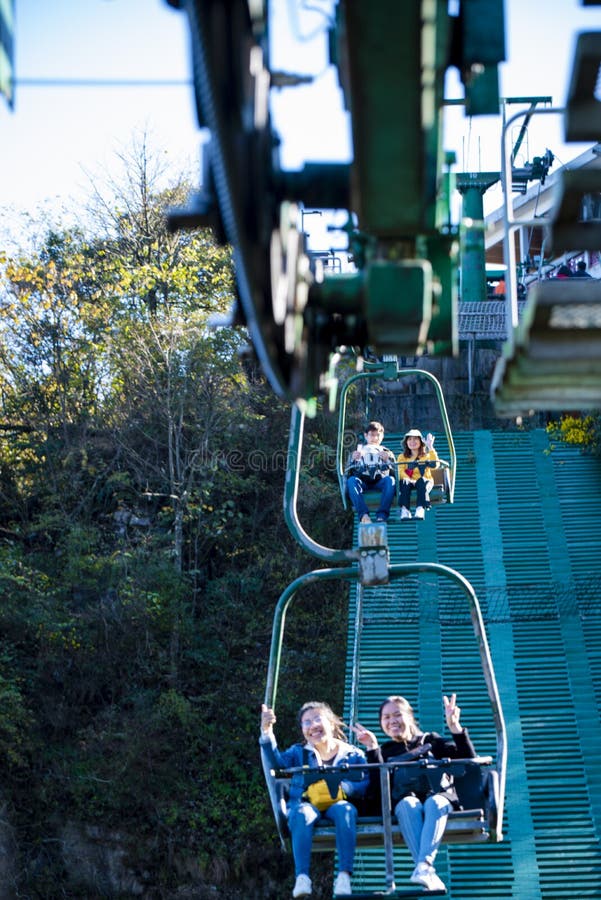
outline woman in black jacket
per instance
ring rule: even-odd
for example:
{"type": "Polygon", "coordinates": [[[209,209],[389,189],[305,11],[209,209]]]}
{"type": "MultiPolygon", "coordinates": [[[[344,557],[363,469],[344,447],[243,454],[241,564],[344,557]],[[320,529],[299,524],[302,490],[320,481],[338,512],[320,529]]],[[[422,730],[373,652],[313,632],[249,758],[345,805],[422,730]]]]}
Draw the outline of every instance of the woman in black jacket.
{"type": "MultiPolygon", "coordinates": [[[[456,792],[449,778],[435,793],[421,775],[406,767],[395,770],[392,788],[392,804],[401,832],[415,864],[410,880],[431,890],[444,890],[445,886],[437,875],[433,864],[444,833],[449,811],[458,804],[456,792]]],[[[390,696],[380,705],[379,718],[383,732],[391,739],[380,746],[374,734],[357,723],[354,729],[360,742],[366,746],[368,762],[389,762],[401,757],[473,758],[477,755],[467,732],[460,724],[460,708],[456,703],[456,694],[449,697],[443,697],[446,722],[453,738],[451,742],[435,732],[422,732],[415,718],[412,707],[406,699],[400,696],[390,696]]]]}

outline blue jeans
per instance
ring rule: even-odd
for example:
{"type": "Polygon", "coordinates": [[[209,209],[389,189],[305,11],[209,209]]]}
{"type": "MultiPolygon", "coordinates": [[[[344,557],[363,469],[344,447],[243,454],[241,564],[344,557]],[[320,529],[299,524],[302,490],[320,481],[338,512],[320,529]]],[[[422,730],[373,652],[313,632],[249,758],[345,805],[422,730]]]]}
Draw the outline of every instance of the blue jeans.
{"type": "Polygon", "coordinates": [[[289,805],[288,822],[292,840],[292,847],[295,865],[295,876],[302,874],[309,875],[311,849],[314,823],[321,817],[329,820],[334,823],[336,831],[336,844],[339,861],[339,870],[352,873],[356,841],[357,809],[349,801],[342,800],[335,803],[322,813],[308,802],[294,802],[289,805]]]}
{"type": "Polygon", "coordinates": [[[365,481],[357,476],[349,476],[347,480],[347,489],[350,500],[360,519],[365,515],[369,515],[369,510],[363,496],[364,491],[380,491],[380,503],[376,515],[387,521],[395,491],[395,481],[392,476],[386,475],[376,480],[365,481]]]}
{"type": "Polygon", "coordinates": [[[448,814],[452,808],[448,799],[440,794],[435,794],[426,798],[423,804],[415,795],[408,795],[396,804],[395,813],[401,832],[415,864],[425,862],[432,865],[436,856],[446,825],[448,814]]]}

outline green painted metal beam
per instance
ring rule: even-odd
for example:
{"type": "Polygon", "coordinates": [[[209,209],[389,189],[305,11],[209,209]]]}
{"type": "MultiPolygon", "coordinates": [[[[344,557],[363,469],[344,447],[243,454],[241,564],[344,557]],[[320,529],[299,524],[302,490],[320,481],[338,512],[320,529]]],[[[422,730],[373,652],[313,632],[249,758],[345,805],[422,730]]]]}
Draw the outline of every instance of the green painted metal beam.
{"type": "Polygon", "coordinates": [[[441,113],[444,79],[449,56],[450,24],[446,2],[435,0],[428,4],[400,3],[396,0],[380,0],[376,3],[341,2],[344,34],[347,43],[348,93],[352,123],[354,153],[353,176],[353,209],[357,212],[361,229],[380,238],[412,237],[435,228],[437,183],[443,160],[441,144],[441,113]]]}

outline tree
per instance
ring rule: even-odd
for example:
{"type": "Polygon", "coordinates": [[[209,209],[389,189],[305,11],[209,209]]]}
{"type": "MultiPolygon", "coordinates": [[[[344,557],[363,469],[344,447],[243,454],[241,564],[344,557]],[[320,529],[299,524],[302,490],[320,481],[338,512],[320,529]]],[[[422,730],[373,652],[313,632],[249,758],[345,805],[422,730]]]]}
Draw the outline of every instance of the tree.
{"type": "MultiPolygon", "coordinates": [[[[1,288],[0,378],[3,419],[11,430],[0,432],[0,694],[4,699],[0,741],[6,748],[14,737],[15,756],[5,784],[22,846],[45,847],[47,863],[23,857],[23,871],[33,873],[21,892],[50,898],[62,894],[61,860],[52,855],[63,821],[135,834],[135,861],[164,891],[177,867],[154,871],[155,861],[184,853],[215,881],[240,878],[241,866],[261,880],[255,849],[272,829],[259,768],[247,749],[253,741],[268,655],[273,607],[284,586],[310,564],[283,527],[282,503],[289,410],[273,396],[252,362],[240,365],[245,331],[211,325],[211,315],[226,311],[234,293],[229,249],[216,246],[206,230],[172,237],[164,227],[164,211],[186,188],[181,178],[155,191],[148,156],[128,168],[130,195],[107,202],[92,227],[49,231],[37,247],[6,260],[1,288]],[[233,808],[244,811],[244,822],[233,836],[226,818],[233,808]]],[[[293,721],[299,682],[335,701],[342,691],[345,592],[334,585],[325,604],[322,589],[310,589],[297,618],[292,617],[290,645],[280,706],[283,721],[293,721]],[[309,679],[305,663],[327,656],[338,676],[316,664],[309,679]]],[[[324,421],[312,420],[305,437],[311,449],[303,470],[301,516],[319,521],[317,538],[328,544],[333,530],[343,528],[324,421]]]]}

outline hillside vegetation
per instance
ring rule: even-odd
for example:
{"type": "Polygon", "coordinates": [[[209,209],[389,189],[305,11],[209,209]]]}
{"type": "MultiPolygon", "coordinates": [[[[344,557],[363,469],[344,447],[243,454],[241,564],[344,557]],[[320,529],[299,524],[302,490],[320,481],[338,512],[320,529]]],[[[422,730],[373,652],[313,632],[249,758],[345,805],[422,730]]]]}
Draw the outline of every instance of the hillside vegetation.
{"type": "MultiPolygon", "coordinates": [[[[166,207],[182,203],[188,187],[183,181],[157,190],[151,160],[143,150],[128,162],[126,186],[114,200],[98,202],[89,227],[47,230],[27,252],[0,255],[0,378],[2,405],[0,432],[0,710],[2,896],[10,897],[195,896],[273,896],[292,866],[279,849],[260,771],[257,740],[275,603],[288,582],[316,565],[296,546],[284,526],[282,503],[289,410],[278,402],[247,353],[245,329],[211,328],[211,317],[229,311],[234,293],[231,255],[204,230],[170,235],[164,226],[166,207]]],[[[293,740],[295,706],[312,695],[341,704],[345,613],[342,589],[309,589],[291,622],[278,709],[282,736],[293,740]]],[[[336,425],[319,417],[306,427],[311,453],[304,470],[301,514],[321,542],[349,527],[350,517],[342,516],[332,464],[336,425]]]]}

